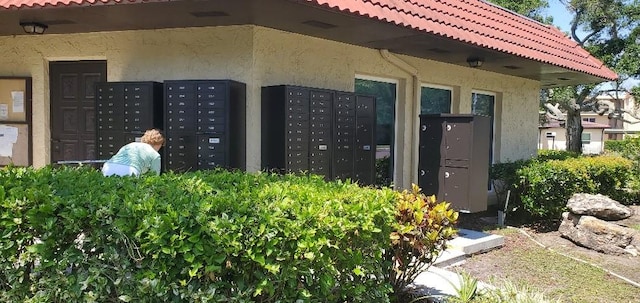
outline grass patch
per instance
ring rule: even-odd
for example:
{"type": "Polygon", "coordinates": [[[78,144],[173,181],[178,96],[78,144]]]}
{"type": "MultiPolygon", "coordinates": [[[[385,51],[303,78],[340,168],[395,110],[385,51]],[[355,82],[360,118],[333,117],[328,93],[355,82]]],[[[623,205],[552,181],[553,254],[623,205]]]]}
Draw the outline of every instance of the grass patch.
{"type": "Polygon", "coordinates": [[[462,266],[463,270],[483,281],[498,287],[508,287],[508,284],[500,284],[500,280],[519,285],[529,285],[544,294],[546,298],[563,302],[640,302],[640,293],[637,288],[632,285],[628,284],[598,268],[572,259],[539,246],[517,231],[511,232],[508,228],[495,232],[504,236],[507,243],[504,248],[496,250],[470,258],[462,266]],[[487,271],[487,268],[498,268],[494,271],[487,271]]]}

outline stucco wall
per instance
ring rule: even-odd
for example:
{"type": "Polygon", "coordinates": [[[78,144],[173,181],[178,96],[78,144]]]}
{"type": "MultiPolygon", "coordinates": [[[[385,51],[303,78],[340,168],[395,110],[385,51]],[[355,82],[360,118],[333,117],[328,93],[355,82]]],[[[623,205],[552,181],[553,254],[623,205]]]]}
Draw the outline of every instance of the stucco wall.
{"type": "MultiPolygon", "coordinates": [[[[0,76],[33,76],[33,128],[34,166],[39,167],[50,163],[49,130],[49,106],[48,67],[49,61],[68,60],[107,60],[108,81],[121,81],[187,79],[233,79],[247,84],[247,167],[253,171],[260,169],[260,88],[267,85],[290,84],[353,91],[355,75],[365,75],[393,79],[398,82],[399,96],[397,114],[397,185],[406,186],[414,177],[417,147],[417,105],[414,101],[413,76],[404,69],[385,60],[379,51],[260,27],[248,26],[229,26],[231,27],[177,29],[61,35],[0,37],[0,76]]],[[[394,56],[416,69],[420,83],[445,85],[454,87],[454,112],[469,113],[471,106],[471,93],[475,90],[496,93],[496,126],[495,161],[515,160],[528,157],[536,152],[537,140],[538,82],[484,71],[405,56],[394,56]]]]}
{"type": "MultiPolygon", "coordinates": [[[[264,85],[289,84],[301,85],[353,91],[355,75],[364,75],[397,80],[399,84],[398,115],[396,119],[400,124],[396,133],[399,155],[396,161],[396,182],[407,185],[410,180],[415,180],[417,147],[417,133],[411,131],[417,128],[418,104],[412,100],[413,85],[412,75],[403,69],[385,60],[378,50],[370,49],[262,28],[256,28],[255,37],[255,81],[264,85]]],[[[453,87],[454,93],[454,112],[467,113],[471,112],[471,95],[474,90],[496,93],[496,127],[495,162],[527,158],[536,153],[539,82],[494,73],[406,56],[395,56],[417,70],[420,84],[435,84],[453,87]]]]}
{"type": "MultiPolygon", "coordinates": [[[[250,81],[250,69],[252,62],[252,30],[250,26],[237,26],[221,28],[195,28],[172,30],[159,30],[60,35],[0,37],[0,76],[31,76],[33,80],[33,165],[39,167],[50,163],[50,125],[48,65],[50,61],[97,60],[107,60],[107,77],[109,81],[158,81],[174,79],[232,79],[244,82],[250,81]]],[[[247,97],[251,99],[255,99],[250,90],[247,97]]]]}

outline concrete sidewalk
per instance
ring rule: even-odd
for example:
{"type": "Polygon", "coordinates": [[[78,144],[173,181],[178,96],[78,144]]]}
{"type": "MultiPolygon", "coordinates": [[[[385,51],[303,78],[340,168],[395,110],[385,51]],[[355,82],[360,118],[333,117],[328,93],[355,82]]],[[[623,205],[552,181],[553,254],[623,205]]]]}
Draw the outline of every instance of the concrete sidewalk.
{"type": "MultiPolygon", "coordinates": [[[[474,254],[480,253],[504,246],[504,239],[502,236],[494,235],[476,231],[460,229],[457,237],[448,242],[449,246],[429,269],[429,270],[419,275],[414,282],[413,287],[422,294],[431,296],[435,298],[440,298],[457,295],[456,288],[460,288],[461,282],[461,276],[447,268],[449,268],[461,263],[468,257],[474,254]]],[[[491,286],[484,283],[479,282],[477,286],[481,289],[491,286]]]]}

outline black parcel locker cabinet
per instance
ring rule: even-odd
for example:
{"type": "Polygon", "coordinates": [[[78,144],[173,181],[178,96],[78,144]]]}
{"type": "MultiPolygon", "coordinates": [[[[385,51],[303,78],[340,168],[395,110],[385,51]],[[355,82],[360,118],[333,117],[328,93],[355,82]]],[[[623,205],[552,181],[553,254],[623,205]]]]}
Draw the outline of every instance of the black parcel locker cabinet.
{"type": "Polygon", "coordinates": [[[326,180],[343,179],[351,179],[365,185],[373,184],[375,180],[375,98],[348,92],[288,85],[262,87],[262,169],[284,173],[310,173],[324,176],[326,180]]]}
{"type": "Polygon", "coordinates": [[[487,189],[489,169],[491,136],[490,137],[491,121],[490,117],[467,114],[440,114],[438,115],[420,115],[420,131],[418,177],[419,186],[426,195],[435,195],[439,201],[446,201],[451,203],[452,208],[462,212],[479,212],[487,209],[487,189]]]}
{"type": "Polygon", "coordinates": [[[145,131],[152,128],[163,129],[163,105],[162,84],[157,82],[96,82],[95,93],[96,103],[97,151],[98,159],[107,160],[116,153],[124,145],[131,142],[138,141],[145,131]]]}
{"type": "Polygon", "coordinates": [[[331,178],[331,173],[326,162],[330,158],[331,148],[329,147],[330,141],[331,124],[332,94],[328,91],[296,86],[279,85],[279,86],[262,87],[261,139],[262,149],[261,161],[263,169],[283,173],[301,173],[313,171],[317,174],[324,175],[327,179],[331,178]],[[313,134],[310,132],[313,126],[313,134]]]}
{"type": "Polygon", "coordinates": [[[165,101],[165,120],[167,141],[165,158],[164,162],[167,169],[179,172],[210,169],[218,167],[246,170],[246,84],[230,80],[168,80],[164,83],[165,101]]]}
{"type": "Polygon", "coordinates": [[[371,96],[356,95],[356,123],[354,161],[354,178],[364,184],[375,184],[376,146],[376,135],[375,131],[376,125],[376,117],[375,98],[371,96]]]}

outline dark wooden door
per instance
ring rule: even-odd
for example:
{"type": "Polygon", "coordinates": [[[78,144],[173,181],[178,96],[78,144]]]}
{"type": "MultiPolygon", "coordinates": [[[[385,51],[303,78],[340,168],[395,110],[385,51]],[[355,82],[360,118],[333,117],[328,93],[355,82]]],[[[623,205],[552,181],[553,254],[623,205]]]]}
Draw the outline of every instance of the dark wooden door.
{"type": "Polygon", "coordinates": [[[51,62],[49,66],[50,75],[51,151],[51,159],[52,163],[63,160],[91,160],[96,159],[96,132],[94,87],[96,82],[106,82],[106,61],[76,61],[68,62],[51,62]]]}

